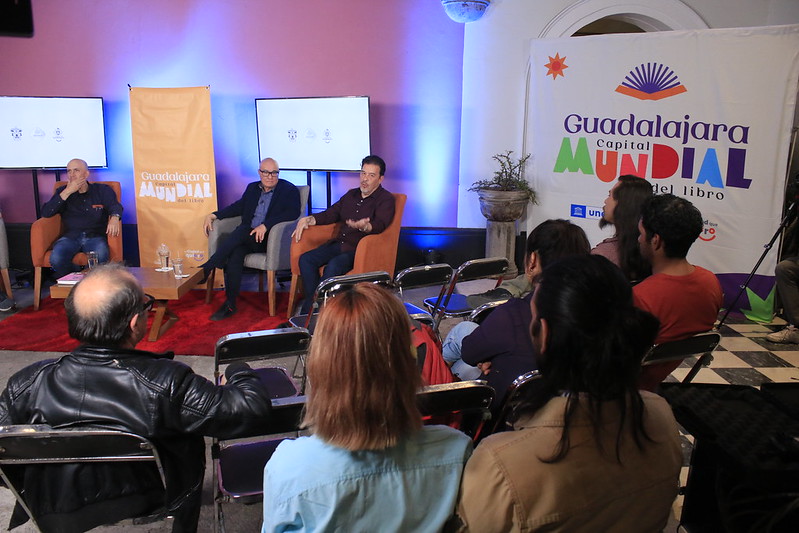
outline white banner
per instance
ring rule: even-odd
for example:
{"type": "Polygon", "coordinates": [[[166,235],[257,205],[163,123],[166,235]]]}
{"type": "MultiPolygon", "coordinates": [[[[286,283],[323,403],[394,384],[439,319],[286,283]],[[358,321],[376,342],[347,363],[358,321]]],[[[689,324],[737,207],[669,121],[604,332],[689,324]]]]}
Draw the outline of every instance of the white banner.
{"type": "MultiPolygon", "coordinates": [[[[542,203],[532,210],[528,230],[547,218],[570,218],[584,228],[593,244],[605,237],[596,226],[608,191],[619,174],[634,174],[650,180],[657,193],[669,192],[690,200],[702,212],[706,228],[689,253],[689,260],[716,272],[725,290],[725,306],[731,302],[779,225],[799,71],[799,25],[767,27],[665,32],[535,40],[531,46],[529,95],[525,142],[533,156],[529,171],[542,203]]],[[[776,248],[764,261],[750,287],[754,291],[744,295],[736,307],[753,310],[756,318],[771,310],[768,297],[772,293],[776,248]]]]}

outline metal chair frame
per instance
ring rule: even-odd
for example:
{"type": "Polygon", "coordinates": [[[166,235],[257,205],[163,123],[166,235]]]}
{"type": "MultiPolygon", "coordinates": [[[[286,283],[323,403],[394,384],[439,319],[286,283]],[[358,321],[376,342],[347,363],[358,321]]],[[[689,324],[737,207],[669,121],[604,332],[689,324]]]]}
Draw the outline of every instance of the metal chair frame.
{"type": "Polygon", "coordinates": [[[712,353],[718,345],[721,339],[720,332],[709,332],[686,338],[654,345],[645,355],[642,361],[642,366],[645,366],[684,359],[691,356],[700,356],[682,382],[690,383],[702,368],[709,366],[713,359],[712,353]]]}
{"type": "Polygon", "coordinates": [[[473,309],[466,320],[479,324],[482,323],[492,311],[510,300],[508,299],[503,299],[485,303],[473,309]]]}
{"type": "Polygon", "coordinates": [[[477,380],[426,386],[419,391],[417,395],[419,408],[424,418],[429,418],[431,423],[446,423],[455,427],[476,441],[481,437],[486,423],[491,417],[490,409],[495,393],[494,389],[485,382],[477,380]]]}
{"type": "MultiPolygon", "coordinates": [[[[310,340],[310,334],[305,328],[285,328],[279,329],[237,333],[222,337],[216,342],[214,361],[214,376],[216,383],[220,382],[220,367],[235,362],[246,362],[296,356],[298,360],[304,357],[307,352],[310,340]]],[[[214,519],[214,531],[224,530],[224,515],[221,505],[223,501],[246,499],[252,490],[226,490],[224,482],[226,463],[235,463],[236,457],[245,454],[252,456],[252,447],[237,448],[239,439],[229,441],[213,438],[212,443],[214,519]]],[[[269,429],[270,433],[281,433],[295,431],[299,423],[299,415],[295,417],[291,406],[304,405],[304,397],[298,396],[299,392],[288,372],[282,368],[255,368],[263,382],[270,378],[277,381],[278,385],[284,389],[272,398],[273,414],[269,429]]],[[[305,385],[303,376],[302,390],[305,385]]]]}
{"type": "Polygon", "coordinates": [[[26,500],[23,488],[15,485],[7,471],[8,466],[20,466],[42,464],[55,464],[117,462],[153,462],[157,468],[164,490],[166,490],[166,478],[158,452],[153,443],[146,438],[129,432],[106,429],[79,427],[54,428],[49,425],[13,425],[0,427],[0,476],[37,529],[41,529],[26,500]]]}
{"type": "Polygon", "coordinates": [[[540,385],[542,376],[539,370],[532,370],[516,378],[508,389],[497,415],[493,421],[489,435],[495,433],[507,430],[510,425],[508,420],[523,394],[527,394],[527,391],[531,388],[540,385]]]}
{"type": "Polygon", "coordinates": [[[264,436],[282,436],[264,440],[238,439],[215,443],[212,447],[214,506],[214,532],[225,531],[223,503],[237,503],[250,504],[260,502],[263,496],[263,472],[266,464],[279,444],[287,438],[293,438],[299,435],[306,399],[305,395],[272,399],[272,414],[268,430],[264,436]]]}
{"type": "MultiPolygon", "coordinates": [[[[392,280],[390,275],[384,271],[373,271],[364,273],[336,276],[325,279],[320,282],[313,296],[313,302],[317,305],[319,309],[332,297],[339,292],[350,288],[359,283],[371,283],[384,285],[388,286],[392,280]]],[[[312,312],[307,314],[300,314],[293,317],[288,321],[295,327],[303,327],[312,333],[315,325],[315,316],[319,313],[314,311],[312,306],[312,312]]]]}
{"type": "Polygon", "coordinates": [[[443,301],[439,298],[435,300],[428,298],[424,302],[434,320],[434,328],[437,332],[443,318],[466,316],[470,314],[473,309],[466,304],[464,297],[457,310],[450,307],[457,284],[461,282],[488,278],[496,276],[498,277],[495,287],[502,283],[503,275],[509,267],[509,261],[503,257],[494,257],[469,260],[460,265],[455,271],[445,293],[443,301]]]}
{"type": "Polygon", "coordinates": [[[424,310],[413,304],[404,301],[403,290],[435,286],[441,287],[436,302],[436,307],[440,304],[455,271],[449,264],[441,263],[438,264],[415,266],[404,269],[395,276],[394,285],[410,317],[415,320],[426,323],[432,327],[434,326],[434,321],[430,312],[424,310]]]}

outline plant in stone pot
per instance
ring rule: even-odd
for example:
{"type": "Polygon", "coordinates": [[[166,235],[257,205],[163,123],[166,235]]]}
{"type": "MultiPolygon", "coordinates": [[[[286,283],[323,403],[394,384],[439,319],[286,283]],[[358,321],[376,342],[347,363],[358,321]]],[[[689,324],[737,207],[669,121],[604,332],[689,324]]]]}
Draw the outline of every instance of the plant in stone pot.
{"type": "Polygon", "coordinates": [[[515,267],[515,242],[516,230],[515,223],[524,213],[526,206],[530,203],[537,204],[537,195],[524,176],[525,167],[531,155],[527,154],[519,158],[512,157],[514,152],[509,150],[491,157],[499,164],[492,178],[475,181],[468,190],[477,192],[481,212],[487,220],[486,257],[507,256],[511,267],[506,276],[515,276],[517,271],[515,267]]]}

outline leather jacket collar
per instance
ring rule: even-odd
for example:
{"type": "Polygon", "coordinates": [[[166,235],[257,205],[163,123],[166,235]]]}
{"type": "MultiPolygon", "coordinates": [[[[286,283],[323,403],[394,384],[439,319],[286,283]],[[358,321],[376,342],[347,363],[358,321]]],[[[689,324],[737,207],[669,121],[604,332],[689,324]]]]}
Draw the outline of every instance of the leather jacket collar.
{"type": "Polygon", "coordinates": [[[122,359],[132,357],[149,357],[155,359],[174,359],[174,352],[170,351],[158,353],[134,349],[125,349],[116,347],[112,347],[93,345],[81,345],[71,353],[77,356],[95,359],[122,359]]]}

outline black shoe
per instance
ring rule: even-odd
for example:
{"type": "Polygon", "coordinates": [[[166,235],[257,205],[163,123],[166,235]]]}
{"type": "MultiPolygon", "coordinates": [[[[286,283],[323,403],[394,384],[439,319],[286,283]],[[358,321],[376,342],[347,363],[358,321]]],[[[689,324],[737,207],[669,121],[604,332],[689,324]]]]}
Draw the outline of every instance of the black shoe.
{"type": "Polygon", "coordinates": [[[215,321],[223,320],[232,316],[237,312],[236,308],[225,301],[217,311],[210,316],[210,320],[215,321]]]}

